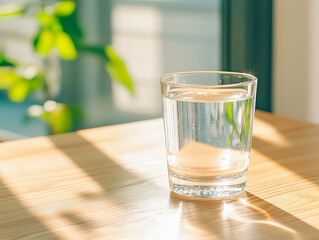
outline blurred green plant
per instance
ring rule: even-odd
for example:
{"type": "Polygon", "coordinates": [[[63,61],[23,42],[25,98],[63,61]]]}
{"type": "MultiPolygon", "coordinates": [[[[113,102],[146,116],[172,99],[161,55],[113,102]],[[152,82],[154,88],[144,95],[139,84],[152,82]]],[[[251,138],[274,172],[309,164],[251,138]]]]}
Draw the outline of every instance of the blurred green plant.
{"type": "Polygon", "coordinates": [[[50,90],[50,82],[48,79],[49,59],[51,55],[57,52],[60,59],[66,61],[71,61],[76,59],[81,51],[93,54],[100,57],[105,63],[105,69],[111,78],[126,87],[131,94],[134,94],[134,85],[132,80],[123,61],[116,53],[110,45],[103,46],[86,44],[84,35],[76,14],[76,3],[70,0],[66,1],[61,1],[51,4],[44,0],[36,6],[38,10],[34,13],[30,13],[30,9],[36,7],[31,4],[18,4],[1,7],[0,12],[0,20],[8,20],[13,17],[18,17],[25,14],[31,15],[38,22],[39,28],[37,34],[34,36],[32,44],[34,51],[42,61],[42,65],[23,65],[16,62],[5,57],[4,52],[0,52],[0,89],[8,91],[8,99],[14,102],[23,102],[28,96],[36,91],[41,91],[43,96],[43,105],[34,105],[29,108],[26,115],[26,120],[39,119],[44,122],[49,126],[50,133],[55,134],[67,132],[71,131],[77,122],[83,118],[83,111],[78,107],[64,103],[56,102],[53,95],[50,90]]]}

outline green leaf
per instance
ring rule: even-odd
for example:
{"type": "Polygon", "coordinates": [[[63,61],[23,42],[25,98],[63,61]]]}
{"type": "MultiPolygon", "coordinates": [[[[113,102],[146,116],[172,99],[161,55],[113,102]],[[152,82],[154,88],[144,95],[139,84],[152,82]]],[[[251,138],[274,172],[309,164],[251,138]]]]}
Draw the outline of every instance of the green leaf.
{"type": "Polygon", "coordinates": [[[76,5],[74,1],[65,1],[61,2],[58,2],[55,6],[55,13],[60,16],[67,16],[71,14],[75,11],[76,5]]]}
{"type": "Polygon", "coordinates": [[[49,121],[51,129],[54,134],[57,134],[69,132],[72,128],[72,118],[70,110],[65,104],[59,103],[55,109],[54,110],[50,112],[50,116],[49,121]]]}
{"type": "Polygon", "coordinates": [[[61,24],[62,28],[65,33],[69,34],[73,41],[76,46],[83,40],[83,32],[81,27],[79,24],[78,19],[76,13],[76,11],[74,11],[71,15],[67,16],[57,16],[58,19],[61,24]]]}
{"type": "Polygon", "coordinates": [[[38,119],[48,124],[51,130],[51,133],[56,134],[65,133],[71,131],[75,123],[80,122],[83,118],[83,111],[79,107],[73,106],[69,106],[65,104],[56,102],[51,100],[47,100],[43,106],[39,105],[33,105],[29,107],[26,114],[24,119],[26,123],[32,119],[38,119]]]}
{"type": "Polygon", "coordinates": [[[17,81],[20,77],[15,73],[14,68],[10,67],[0,67],[0,89],[6,89],[6,90],[11,88],[12,84],[17,81]]]}
{"type": "Polygon", "coordinates": [[[15,66],[13,63],[9,62],[4,59],[3,58],[2,62],[0,58],[0,67],[7,67],[5,66],[11,67],[15,66]]]}
{"type": "Polygon", "coordinates": [[[30,82],[30,87],[29,85],[30,91],[32,91],[38,89],[40,89],[42,86],[42,82],[40,78],[38,77],[40,76],[37,76],[29,80],[30,82]]]}
{"type": "Polygon", "coordinates": [[[41,25],[46,28],[46,27],[50,27],[56,20],[56,17],[52,14],[46,14],[45,12],[41,11],[37,16],[38,19],[41,25]]]}
{"type": "Polygon", "coordinates": [[[19,67],[17,72],[17,68],[9,67],[0,67],[0,89],[8,90],[8,95],[9,99],[15,102],[20,102],[24,100],[30,92],[37,89],[41,87],[41,82],[39,78],[40,73],[36,67],[32,65],[23,68],[19,67]]]}
{"type": "Polygon", "coordinates": [[[11,61],[5,58],[5,57],[1,51],[0,54],[0,67],[8,67],[15,66],[15,64],[11,61]]]}
{"type": "Polygon", "coordinates": [[[114,51],[111,47],[112,46],[107,46],[105,49],[106,56],[110,59],[106,62],[106,69],[113,80],[117,81],[123,85],[129,90],[131,94],[134,94],[134,85],[132,80],[129,74],[123,61],[114,51]]]}
{"type": "Polygon", "coordinates": [[[35,50],[36,52],[44,55],[47,56],[48,54],[54,46],[55,41],[55,37],[53,32],[47,29],[42,29],[37,36],[34,41],[35,50]]]}
{"type": "Polygon", "coordinates": [[[76,58],[77,56],[77,51],[73,42],[71,38],[67,33],[63,32],[60,32],[56,34],[56,45],[58,48],[61,58],[65,60],[72,60],[76,58]]]}
{"type": "Polygon", "coordinates": [[[9,99],[14,102],[22,102],[27,96],[29,92],[30,86],[30,81],[22,78],[18,78],[16,82],[15,81],[9,90],[8,96],[9,94],[9,99]]]}

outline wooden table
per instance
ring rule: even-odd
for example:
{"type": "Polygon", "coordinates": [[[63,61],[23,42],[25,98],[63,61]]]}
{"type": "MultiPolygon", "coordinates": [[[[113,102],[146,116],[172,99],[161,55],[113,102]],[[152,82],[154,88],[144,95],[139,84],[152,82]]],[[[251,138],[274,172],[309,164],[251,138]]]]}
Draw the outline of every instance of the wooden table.
{"type": "Polygon", "coordinates": [[[162,123],[161,119],[80,131],[75,133],[49,137],[41,137],[10,142],[0,144],[0,240],[21,239],[143,239],[314,239],[319,239],[319,126],[258,111],[255,120],[252,156],[249,172],[247,192],[238,199],[226,201],[190,199],[171,193],[168,186],[162,123]]]}

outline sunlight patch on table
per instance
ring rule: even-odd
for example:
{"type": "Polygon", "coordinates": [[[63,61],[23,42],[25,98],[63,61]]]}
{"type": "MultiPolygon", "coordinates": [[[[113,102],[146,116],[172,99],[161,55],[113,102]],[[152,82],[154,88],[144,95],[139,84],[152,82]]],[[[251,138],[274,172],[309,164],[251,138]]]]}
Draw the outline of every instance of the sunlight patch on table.
{"type": "Polygon", "coordinates": [[[110,229],[114,222],[121,222],[121,216],[126,211],[115,202],[105,196],[105,191],[96,181],[78,166],[61,151],[55,150],[51,152],[40,153],[29,157],[25,156],[21,158],[10,159],[10,161],[0,161],[0,173],[4,185],[14,196],[27,211],[44,225],[52,232],[62,239],[79,240],[94,239],[96,229],[105,226],[110,229]],[[116,213],[110,218],[104,219],[111,212],[116,213]],[[15,160],[15,165],[9,162],[15,160]],[[23,164],[26,160],[30,164],[23,164]]]}
{"type": "Polygon", "coordinates": [[[256,117],[254,121],[254,125],[253,136],[258,138],[272,145],[280,146],[281,147],[285,147],[289,146],[289,143],[287,139],[273,126],[265,121],[261,120],[260,118],[256,117]]]}

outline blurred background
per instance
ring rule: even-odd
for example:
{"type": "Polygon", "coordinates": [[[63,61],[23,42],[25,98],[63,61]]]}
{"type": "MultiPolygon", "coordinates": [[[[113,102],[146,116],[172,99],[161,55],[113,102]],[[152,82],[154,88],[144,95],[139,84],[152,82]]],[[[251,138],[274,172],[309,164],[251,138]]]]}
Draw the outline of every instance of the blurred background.
{"type": "Polygon", "coordinates": [[[93,0],[59,1],[37,0],[0,0],[0,141],[66,132],[82,129],[161,117],[161,108],[159,79],[162,75],[173,72],[200,70],[222,70],[252,73],[258,77],[257,109],[273,112],[277,114],[319,123],[319,27],[319,1],[315,0],[182,0],[93,0]]]}

